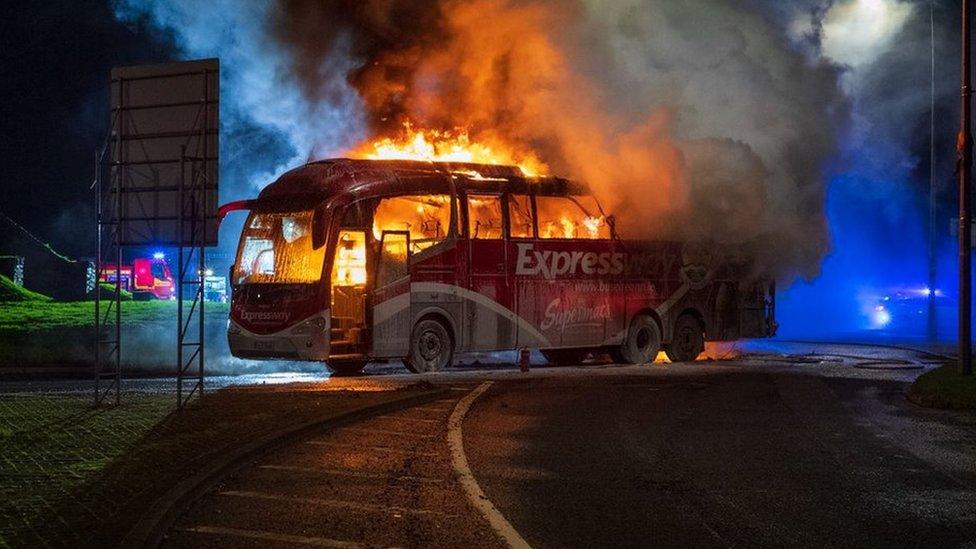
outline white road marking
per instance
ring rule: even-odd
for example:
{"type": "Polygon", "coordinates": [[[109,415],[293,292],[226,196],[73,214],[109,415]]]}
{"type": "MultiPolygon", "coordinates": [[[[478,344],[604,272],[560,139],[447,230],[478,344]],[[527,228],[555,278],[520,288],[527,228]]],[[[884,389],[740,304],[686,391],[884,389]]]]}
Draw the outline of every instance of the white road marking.
{"type": "Polygon", "coordinates": [[[197,526],[188,528],[178,528],[179,531],[258,540],[288,543],[344,549],[357,549],[365,546],[361,543],[337,540],[325,538],[282,534],[253,530],[207,526],[197,526]]]}
{"type": "Polygon", "coordinates": [[[421,452],[410,449],[393,448],[378,446],[373,446],[353,444],[337,443],[326,440],[310,440],[305,442],[308,444],[340,449],[401,454],[428,457],[439,457],[440,454],[433,452],[421,452]]]}
{"type": "Polygon", "coordinates": [[[494,383],[487,380],[472,391],[458,402],[448,421],[448,432],[447,437],[451,452],[452,464],[462,487],[471,504],[487,519],[494,530],[511,548],[529,548],[529,545],[485,495],[471,471],[463,448],[462,425],[464,418],[473,402],[494,383]]]}
{"type": "Polygon", "coordinates": [[[428,483],[436,484],[445,482],[443,479],[413,476],[409,475],[399,475],[372,473],[358,471],[294,466],[272,465],[260,465],[259,468],[263,469],[326,475],[333,476],[346,476],[356,478],[382,480],[389,480],[409,482],[428,483]]]}
{"type": "Polygon", "coordinates": [[[393,430],[347,427],[339,428],[339,430],[346,432],[360,433],[374,435],[388,435],[408,437],[427,439],[437,438],[436,435],[393,430]]]}
{"type": "Polygon", "coordinates": [[[220,491],[217,495],[271,501],[276,501],[343,508],[389,515],[398,513],[403,514],[451,517],[457,517],[458,515],[429,510],[399,507],[390,505],[374,505],[349,501],[315,498],[310,498],[251,491],[220,491]]]}

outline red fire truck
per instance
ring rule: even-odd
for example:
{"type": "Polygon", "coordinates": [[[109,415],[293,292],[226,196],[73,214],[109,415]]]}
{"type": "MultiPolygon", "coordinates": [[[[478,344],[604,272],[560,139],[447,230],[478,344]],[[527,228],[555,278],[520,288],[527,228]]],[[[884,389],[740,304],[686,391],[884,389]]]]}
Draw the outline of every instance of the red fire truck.
{"type": "Polygon", "coordinates": [[[122,276],[121,289],[131,292],[135,300],[149,300],[153,299],[166,300],[173,298],[175,289],[172,273],[163,255],[157,253],[151,258],[137,258],[133,260],[132,265],[122,265],[120,270],[115,264],[103,264],[100,270],[100,282],[115,284],[117,276],[122,276]]]}
{"type": "Polygon", "coordinates": [[[751,275],[747,263],[717,258],[714,248],[698,244],[624,240],[615,233],[614,222],[582,185],[557,177],[529,177],[516,167],[473,164],[338,159],[311,163],[286,173],[238,209],[249,209],[232,274],[232,302],[228,334],[232,354],[242,358],[320,360],[339,373],[357,372],[371,359],[400,359],[414,372],[436,371],[450,366],[455,353],[536,348],[554,363],[572,363],[593,352],[605,352],[625,363],[650,363],[662,348],[673,362],[695,360],[707,341],[771,336],[775,332],[773,283],[751,275]]]}

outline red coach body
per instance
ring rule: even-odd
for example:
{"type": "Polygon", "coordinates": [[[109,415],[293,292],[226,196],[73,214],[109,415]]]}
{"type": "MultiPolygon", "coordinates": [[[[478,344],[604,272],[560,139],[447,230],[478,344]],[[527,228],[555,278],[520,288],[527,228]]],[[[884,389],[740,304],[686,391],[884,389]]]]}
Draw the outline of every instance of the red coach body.
{"type": "Polygon", "coordinates": [[[489,165],[340,159],[313,163],[284,174],[251,203],[233,272],[231,320],[228,334],[232,352],[239,357],[320,360],[339,372],[357,371],[370,359],[402,359],[414,371],[433,371],[449,366],[455,352],[539,348],[552,362],[574,362],[593,352],[607,352],[623,362],[651,362],[661,348],[674,360],[693,360],[703,349],[704,341],[771,336],[775,330],[772,282],[751,275],[747,263],[728,259],[733,255],[701,244],[624,240],[614,233],[613,223],[583,186],[558,177],[527,177],[517,168],[489,165]]]}

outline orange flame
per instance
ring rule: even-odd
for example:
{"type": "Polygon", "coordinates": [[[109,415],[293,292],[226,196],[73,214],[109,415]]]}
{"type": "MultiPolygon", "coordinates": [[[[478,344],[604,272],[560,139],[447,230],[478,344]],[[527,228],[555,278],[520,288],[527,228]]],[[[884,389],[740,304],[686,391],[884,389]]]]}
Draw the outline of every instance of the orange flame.
{"type": "Polygon", "coordinates": [[[407,122],[402,133],[395,137],[386,137],[362,143],[349,154],[354,157],[369,159],[410,160],[441,162],[475,163],[518,166],[526,175],[533,176],[547,173],[547,166],[531,153],[520,153],[501,143],[491,143],[472,141],[467,130],[459,128],[451,131],[445,131],[429,129],[415,129],[407,122]]]}

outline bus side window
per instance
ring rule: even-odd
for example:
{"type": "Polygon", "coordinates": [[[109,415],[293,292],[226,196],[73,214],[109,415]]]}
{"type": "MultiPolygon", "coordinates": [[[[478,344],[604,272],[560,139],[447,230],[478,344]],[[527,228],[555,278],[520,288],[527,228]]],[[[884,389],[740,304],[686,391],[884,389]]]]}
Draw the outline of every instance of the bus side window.
{"type": "Polygon", "coordinates": [[[503,218],[502,211],[501,197],[493,195],[468,195],[468,234],[471,239],[498,240],[503,238],[502,222],[503,218]]]}
{"type": "Polygon", "coordinates": [[[539,237],[543,239],[607,239],[611,237],[610,228],[595,199],[589,196],[536,196],[536,203],[539,227],[539,237]]]}
{"type": "Polygon", "coordinates": [[[533,238],[534,234],[534,221],[530,196],[526,195],[509,195],[508,200],[509,211],[510,235],[513,238],[533,238]]]}
{"type": "Polygon", "coordinates": [[[443,241],[448,237],[451,225],[451,195],[418,195],[384,198],[378,203],[373,218],[373,235],[375,240],[379,240],[383,231],[406,231],[410,234],[411,251],[415,253],[431,247],[443,241]]]}

